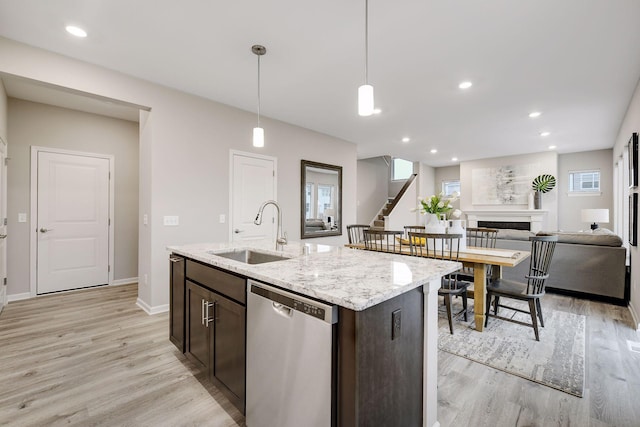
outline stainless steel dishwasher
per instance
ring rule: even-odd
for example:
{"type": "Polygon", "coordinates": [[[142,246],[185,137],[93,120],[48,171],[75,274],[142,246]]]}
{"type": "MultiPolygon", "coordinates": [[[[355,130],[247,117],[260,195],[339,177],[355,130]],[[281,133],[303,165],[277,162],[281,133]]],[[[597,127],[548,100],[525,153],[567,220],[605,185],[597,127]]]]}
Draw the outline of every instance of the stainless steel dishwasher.
{"type": "Polygon", "coordinates": [[[264,284],[248,280],[247,331],[246,422],[248,427],[277,426],[330,426],[335,424],[335,406],[333,393],[335,378],[335,328],[337,320],[337,307],[319,302],[264,284]]]}

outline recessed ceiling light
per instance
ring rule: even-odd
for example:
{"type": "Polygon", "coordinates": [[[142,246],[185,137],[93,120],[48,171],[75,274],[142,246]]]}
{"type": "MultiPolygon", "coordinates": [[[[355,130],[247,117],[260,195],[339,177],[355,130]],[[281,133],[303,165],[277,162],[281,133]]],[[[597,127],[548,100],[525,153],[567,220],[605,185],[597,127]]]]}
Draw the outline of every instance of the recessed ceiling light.
{"type": "Polygon", "coordinates": [[[472,82],[468,81],[466,81],[459,84],[459,86],[460,89],[467,89],[471,87],[472,86],[472,82]]]}
{"type": "Polygon", "coordinates": [[[74,26],[70,25],[66,27],[66,31],[71,34],[77,37],[83,38],[87,36],[87,34],[85,30],[76,26],[74,26]]]}
{"type": "Polygon", "coordinates": [[[434,154],[438,152],[438,150],[436,149],[432,149],[431,148],[430,153],[434,154]]]}
{"type": "Polygon", "coordinates": [[[550,150],[553,150],[557,148],[555,145],[551,145],[547,148],[550,150]]]}
{"type": "Polygon", "coordinates": [[[452,157],[451,161],[452,160],[454,162],[458,161],[458,158],[456,157],[452,157]]]}
{"type": "Polygon", "coordinates": [[[550,135],[550,132],[546,131],[542,132],[540,134],[541,137],[546,137],[550,135]]]}
{"type": "Polygon", "coordinates": [[[403,137],[402,140],[403,143],[407,143],[410,142],[410,138],[408,137],[403,137]]]}
{"type": "Polygon", "coordinates": [[[381,113],[381,109],[379,108],[374,108],[373,113],[374,114],[379,114],[381,113]]]}
{"type": "Polygon", "coordinates": [[[539,117],[542,113],[537,111],[533,112],[532,111],[529,115],[530,118],[535,118],[539,117]]]}

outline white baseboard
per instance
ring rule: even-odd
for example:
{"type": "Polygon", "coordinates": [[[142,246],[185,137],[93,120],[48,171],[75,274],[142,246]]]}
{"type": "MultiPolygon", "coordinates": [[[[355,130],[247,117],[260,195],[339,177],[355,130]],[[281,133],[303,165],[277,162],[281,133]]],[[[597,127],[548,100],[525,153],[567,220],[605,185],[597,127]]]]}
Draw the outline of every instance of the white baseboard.
{"type": "Polygon", "coordinates": [[[640,319],[637,312],[634,307],[632,303],[630,302],[628,307],[632,316],[635,327],[637,331],[640,331],[640,319]]]}
{"type": "Polygon", "coordinates": [[[8,302],[17,301],[31,298],[31,294],[28,292],[24,293],[16,294],[11,294],[7,296],[8,298],[8,302]]]}
{"type": "Polygon", "coordinates": [[[136,305],[145,311],[147,314],[152,315],[163,313],[169,311],[169,304],[166,304],[158,306],[151,307],[145,302],[139,298],[138,298],[136,302],[136,305]]]}
{"type": "Polygon", "coordinates": [[[120,279],[114,280],[111,284],[111,286],[117,286],[131,284],[138,283],[138,277],[133,277],[131,278],[120,279]]]}

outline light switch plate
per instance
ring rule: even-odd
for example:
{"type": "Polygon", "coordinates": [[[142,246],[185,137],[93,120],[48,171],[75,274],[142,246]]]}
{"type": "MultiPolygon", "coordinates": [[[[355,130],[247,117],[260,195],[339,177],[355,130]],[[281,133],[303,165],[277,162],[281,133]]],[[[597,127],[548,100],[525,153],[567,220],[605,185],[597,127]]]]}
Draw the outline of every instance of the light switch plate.
{"type": "Polygon", "coordinates": [[[143,216],[143,225],[148,225],[148,216],[149,215],[145,214],[143,216]]]}
{"type": "Polygon", "coordinates": [[[166,226],[178,226],[179,224],[179,216],[164,216],[163,220],[163,224],[166,226]]]}
{"type": "Polygon", "coordinates": [[[27,214],[25,213],[19,213],[18,216],[18,221],[19,223],[23,223],[27,222],[27,214]]]}
{"type": "Polygon", "coordinates": [[[225,223],[226,221],[226,216],[224,214],[220,214],[219,217],[219,223],[225,223]]]}

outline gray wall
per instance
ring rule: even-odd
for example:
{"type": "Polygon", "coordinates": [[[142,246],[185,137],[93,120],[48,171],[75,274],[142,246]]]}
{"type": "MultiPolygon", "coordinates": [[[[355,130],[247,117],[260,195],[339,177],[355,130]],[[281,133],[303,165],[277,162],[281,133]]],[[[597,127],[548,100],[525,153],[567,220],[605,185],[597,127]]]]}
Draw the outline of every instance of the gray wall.
{"type": "Polygon", "coordinates": [[[0,138],[6,143],[8,142],[7,135],[7,102],[8,102],[5,89],[1,79],[0,80],[0,138]]]}
{"type": "Polygon", "coordinates": [[[581,210],[587,208],[599,208],[610,209],[610,223],[600,225],[605,228],[613,229],[614,214],[613,205],[613,149],[592,151],[564,154],[559,155],[558,160],[558,229],[567,231],[590,230],[589,224],[581,222],[581,210]],[[601,195],[585,195],[577,196],[568,194],[569,186],[569,172],[581,170],[599,170],[601,182],[601,195]]]}
{"type": "MultiPolygon", "coordinates": [[[[627,111],[622,123],[614,144],[612,163],[621,157],[627,148],[627,144],[633,132],[640,132],[640,84],[639,82],[632,97],[627,111]]],[[[629,246],[631,266],[631,284],[630,307],[637,328],[640,329],[640,247],[636,246],[629,246]]],[[[623,200],[625,199],[625,190],[627,183],[623,183],[624,187],[619,187],[617,197],[623,200]]],[[[630,192],[638,192],[637,188],[630,192]]]]}
{"type": "MultiPolygon", "coordinates": [[[[442,182],[450,180],[460,180],[460,165],[453,165],[455,166],[443,167],[435,168],[435,173],[434,194],[439,194],[442,190],[442,182]]],[[[460,207],[460,199],[459,199],[453,203],[454,208],[459,209],[460,207]]],[[[428,197],[428,195],[425,196],[428,197]]]]}
{"type": "Polygon", "coordinates": [[[387,200],[389,181],[389,174],[387,165],[382,157],[376,157],[368,159],[362,159],[357,161],[357,211],[356,220],[358,224],[369,224],[387,200]]]}
{"type": "MultiPolygon", "coordinates": [[[[142,278],[138,295],[140,305],[153,312],[167,309],[169,292],[168,245],[229,240],[229,224],[218,222],[219,214],[229,215],[229,172],[230,150],[234,149],[276,157],[278,161],[278,200],[282,208],[284,227],[292,241],[298,239],[300,231],[300,160],[304,159],[342,166],[344,203],[343,222],[348,225],[356,219],[356,176],[357,156],[355,144],[326,135],[264,117],[265,147],[257,150],[251,146],[251,130],[255,125],[255,112],[248,112],[122,74],[97,66],[5,39],[0,37],[0,50],[3,54],[0,71],[84,92],[148,107],[151,111],[140,124],[140,216],[149,215],[149,225],[140,227],[138,275],[142,278]],[[180,215],[180,227],[166,227],[161,223],[164,215],[180,215]]],[[[347,236],[340,236],[312,239],[318,243],[342,244],[347,242],[347,236]]]]}
{"type": "Polygon", "coordinates": [[[138,152],[139,148],[138,123],[21,100],[9,98],[8,107],[8,117],[11,157],[8,173],[8,225],[11,230],[8,239],[8,288],[9,294],[29,293],[29,233],[30,217],[26,223],[18,223],[18,213],[30,213],[30,146],[37,146],[114,155],[115,213],[114,223],[115,241],[114,280],[138,277],[138,152]]]}

